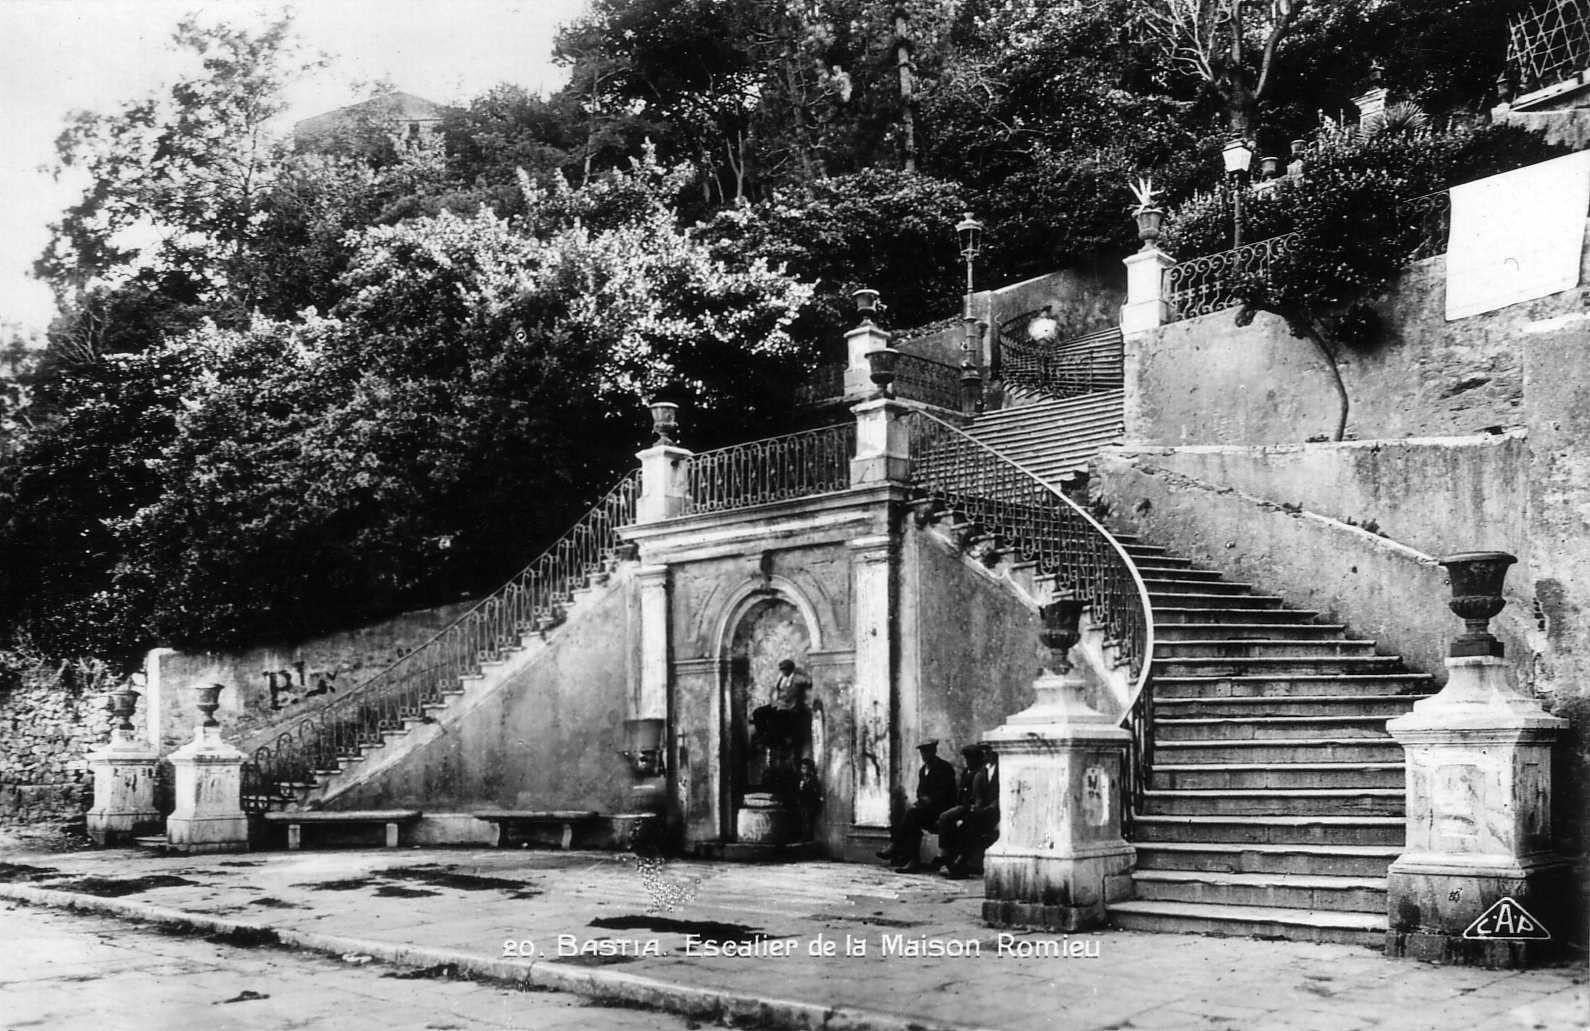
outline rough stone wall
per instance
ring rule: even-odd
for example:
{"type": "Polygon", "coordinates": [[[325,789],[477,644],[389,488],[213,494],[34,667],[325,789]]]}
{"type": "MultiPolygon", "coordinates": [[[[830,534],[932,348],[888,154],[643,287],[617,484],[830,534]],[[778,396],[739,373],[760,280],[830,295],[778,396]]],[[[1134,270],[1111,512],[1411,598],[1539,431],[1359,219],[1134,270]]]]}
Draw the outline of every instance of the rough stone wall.
{"type": "Polygon", "coordinates": [[[1530,547],[1527,567],[1519,578],[1529,583],[1535,625],[1546,645],[1532,672],[1534,685],[1550,711],[1572,723],[1568,739],[1556,752],[1560,764],[1555,773],[1556,832],[1563,840],[1574,843],[1581,857],[1590,852],[1590,315],[1583,311],[1533,322],[1522,333],[1528,424],[1529,473],[1528,528],[1530,547]]]}
{"type": "Polygon", "coordinates": [[[0,698],[0,823],[36,823],[71,822],[81,818],[92,803],[92,777],[86,765],[86,755],[107,742],[111,723],[102,695],[72,692],[52,679],[19,685],[0,698]]]}
{"type": "MultiPolygon", "coordinates": [[[[1583,310],[1585,287],[1451,322],[1445,321],[1445,256],[1438,256],[1412,265],[1374,301],[1386,328],[1385,339],[1363,350],[1340,349],[1338,364],[1351,401],[1347,437],[1358,440],[1467,435],[1516,429],[1525,426],[1523,356],[1517,343],[1532,323],[1583,310]]],[[[1127,337],[1127,439],[1135,443],[1261,445],[1328,439],[1337,421],[1338,403],[1328,367],[1311,343],[1293,337],[1280,319],[1261,313],[1249,327],[1236,327],[1234,308],[1127,337]]],[[[1581,282],[1590,281],[1590,252],[1587,248],[1581,282]]]]}
{"type": "Polygon", "coordinates": [[[161,752],[168,752],[191,740],[198,716],[193,704],[193,688],[214,683],[224,684],[217,715],[228,739],[248,749],[266,741],[283,722],[315,710],[425,642],[465,613],[476,602],[466,602],[402,614],[369,626],[329,634],[295,643],[270,643],[239,650],[165,655],[161,660],[161,752]],[[271,683],[277,686],[273,707],[271,683]]]}

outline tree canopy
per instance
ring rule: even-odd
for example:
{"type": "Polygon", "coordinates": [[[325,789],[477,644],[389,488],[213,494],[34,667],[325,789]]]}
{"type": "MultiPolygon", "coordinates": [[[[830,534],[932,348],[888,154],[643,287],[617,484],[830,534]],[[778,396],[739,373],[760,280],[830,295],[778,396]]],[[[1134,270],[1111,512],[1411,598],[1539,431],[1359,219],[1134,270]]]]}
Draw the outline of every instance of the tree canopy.
{"type": "MultiPolygon", "coordinates": [[[[153,642],[208,643],[297,634],[482,589],[512,574],[630,464],[643,439],[642,402],[658,396],[681,402],[693,447],[771,434],[794,425],[791,385],[838,343],[856,287],[879,288],[897,328],[953,313],[962,288],[953,225],[969,209],[987,224],[980,286],[1070,265],[1112,263],[1136,246],[1125,183],[1147,173],[1175,203],[1216,181],[1220,142],[1235,129],[1271,152],[1345,108],[1374,75],[1441,121],[1483,110],[1491,99],[1507,17],[1521,1],[939,0],[598,0],[555,41],[569,82],[545,97],[504,83],[446,111],[434,141],[400,140],[376,119],[305,146],[272,136],[286,82],[323,59],[298,46],[289,18],[255,30],[185,18],[171,40],[192,68],[156,93],[72,117],[57,142],[59,170],[86,185],[57,221],[35,271],[55,289],[60,311],[41,351],[0,354],[0,642],[25,637],[52,655],[130,658],[153,642]]],[[[1170,227],[1188,248],[1219,246],[1218,197],[1190,202],[1170,227]]],[[[1330,219],[1301,201],[1290,215],[1255,204],[1251,224],[1329,236],[1330,219]]],[[[1336,318],[1318,282],[1312,295],[1250,299],[1336,318]]],[[[1429,163],[1398,173],[1398,197],[1429,163]]],[[[1469,159],[1450,153],[1442,175],[1469,159]]]]}

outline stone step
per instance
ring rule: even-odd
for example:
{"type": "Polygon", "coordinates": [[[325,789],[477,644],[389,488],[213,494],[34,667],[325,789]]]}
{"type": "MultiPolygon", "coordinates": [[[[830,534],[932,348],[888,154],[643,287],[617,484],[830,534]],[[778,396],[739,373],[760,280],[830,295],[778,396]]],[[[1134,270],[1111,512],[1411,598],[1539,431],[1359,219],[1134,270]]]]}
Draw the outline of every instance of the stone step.
{"type": "Polygon", "coordinates": [[[1154,657],[1155,676],[1176,677],[1180,676],[1199,677],[1266,675],[1273,676],[1338,674],[1367,675],[1398,672],[1403,669],[1401,659],[1395,656],[1361,655],[1319,656],[1269,655],[1192,657],[1160,656],[1157,651],[1154,657]]]}
{"type": "Polygon", "coordinates": [[[1306,743],[1312,740],[1333,740],[1340,737],[1364,738],[1387,737],[1386,717],[1347,716],[1285,716],[1244,719],[1222,718],[1176,718],[1155,716],[1154,727],[1156,743],[1183,742],[1225,743],[1235,741],[1266,741],[1283,740],[1306,743]]]}
{"type": "Polygon", "coordinates": [[[1289,789],[1260,788],[1254,789],[1151,790],[1144,793],[1144,812],[1149,815],[1304,815],[1317,812],[1345,815],[1401,816],[1405,814],[1403,787],[1392,788],[1356,788],[1334,789],[1311,788],[1289,789]]]}
{"type": "MultiPolygon", "coordinates": [[[[1131,542],[1123,542],[1123,548],[1134,560],[1143,559],[1151,561],[1158,561],[1161,556],[1169,558],[1167,549],[1161,546],[1131,542]]],[[[1119,535],[1115,539],[1120,540],[1119,535]]]]}
{"type": "Polygon", "coordinates": [[[1150,602],[1155,611],[1156,619],[1160,608],[1218,610],[1223,612],[1229,610],[1272,610],[1280,608],[1282,601],[1279,597],[1262,595],[1154,591],[1151,587],[1149,591],[1150,602]]]}
{"type": "Polygon", "coordinates": [[[1136,842],[1138,870],[1191,870],[1236,873],[1285,873],[1385,879],[1390,864],[1404,851],[1400,845],[1362,845],[1234,844],[1194,842],[1136,842]]]}
{"type": "Polygon", "coordinates": [[[1322,641],[1334,639],[1346,631],[1343,624],[1288,623],[1173,623],[1157,622],[1155,630],[1156,646],[1165,643],[1200,640],[1256,640],[1322,641]]]}
{"type": "Polygon", "coordinates": [[[1415,700],[1435,690],[1434,679],[1425,673],[1405,673],[1366,675],[1310,675],[1199,677],[1170,677],[1155,675],[1153,682],[1155,702],[1179,698],[1265,697],[1345,695],[1354,697],[1400,695],[1415,700]]]}
{"type": "Polygon", "coordinates": [[[1154,604],[1153,615],[1156,627],[1179,624],[1260,624],[1270,627],[1277,624],[1314,625],[1310,622],[1319,614],[1315,611],[1278,608],[1217,607],[1195,606],[1184,603],[1185,596],[1169,596],[1176,599],[1168,604],[1154,604]]]}
{"type": "Polygon", "coordinates": [[[1374,696],[1330,695],[1315,696],[1295,695],[1291,696],[1203,697],[1164,698],[1155,695],[1156,718],[1254,718],[1292,716],[1376,716],[1386,719],[1407,713],[1416,699],[1401,695],[1374,696]]]}
{"type": "Polygon", "coordinates": [[[1338,736],[1331,738],[1288,739],[1276,738],[1241,740],[1167,740],[1156,736],[1154,751],[1156,763],[1161,761],[1177,765],[1214,764],[1309,763],[1342,762],[1395,763],[1404,760],[1404,748],[1389,737],[1338,736]]]}
{"type": "Polygon", "coordinates": [[[1250,844],[1294,845],[1404,846],[1406,821],[1403,817],[1364,815],[1342,816],[1303,815],[1138,815],[1133,818],[1133,840],[1151,843],[1170,842],[1217,843],[1228,849],[1250,844]]]}
{"type": "Polygon", "coordinates": [[[1126,930],[1250,937],[1350,944],[1378,948],[1384,945],[1386,922],[1383,914],[1305,910],[1149,900],[1134,900],[1109,906],[1109,919],[1112,926],[1126,930]]]}
{"type": "Polygon", "coordinates": [[[1250,658],[1301,657],[1373,657],[1375,645],[1373,641],[1344,639],[1302,640],[1283,638],[1188,638],[1165,640],[1156,635],[1155,659],[1219,658],[1240,657],[1250,658]]]}
{"type": "Polygon", "coordinates": [[[1156,560],[1151,563],[1134,563],[1140,576],[1146,581],[1157,580],[1223,581],[1223,574],[1217,571],[1174,566],[1165,561],[1156,560]]]}
{"type": "Polygon", "coordinates": [[[1137,900],[1168,901],[1236,906],[1268,907],[1333,912],[1354,912],[1384,915],[1386,902],[1386,879],[1304,874],[1265,873],[1233,873],[1187,870],[1138,870],[1133,877],[1137,900]]]}
{"type": "Polygon", "coordinates": [[[1405,763],[1317,763],[1295,762],[1291,763],[1219,764],[1179,764],[1157,763],[1152,767],[1150,785],[1152,790],[1278,789],[1291,790],[1306,788],[1383,788],[1402,789],[1405,785],[1405,763]]]}
{"type": "MultiPolygon", "coordinates": [[[[1134,564],[1138,569],[1140,575],[1147,575],[1146,569],[1163,569],[1178,573],[1192,571],[1192,560],[1162,553],[1134,559],[1134,564]]],[[[1122,535],[1112,533],[1111,535],[1131,554],[1136,546],[1127,541],[1122,541],[1122,535]]]]}
{"type": "Polygon", "coordinates": [[[1251,583],[1228,581],[1221,579],[1209,580],[1196,578],[1170,577],[1151,577],[1142,574],[1141,567],[1139,571],[1150,594],[1246,594],[1252,591],[1253,587],[1251,583]]]}

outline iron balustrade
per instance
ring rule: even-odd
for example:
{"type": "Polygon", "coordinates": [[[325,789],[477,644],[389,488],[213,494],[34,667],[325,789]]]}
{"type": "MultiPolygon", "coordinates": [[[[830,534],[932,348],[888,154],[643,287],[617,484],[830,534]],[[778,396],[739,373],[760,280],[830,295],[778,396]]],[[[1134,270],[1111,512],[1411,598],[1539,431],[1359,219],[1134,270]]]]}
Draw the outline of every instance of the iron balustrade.
{"type": "Polygon", "coordinates": [[[525,633],[546,631],[560,623],[575,590],[588,586],[611,569],[625,549],[616,528],[634,522],[641,477],[636,470],[623,479],[563,536],[510,581],[440,633],[323,708],[297,718],[270,743],[257,748],[243,770],[245,809],[268,809],[294,798],[294,789],[313,786],[317,775],[338,769],[341,761],[359,756],[365,746],[381,743],[386,734],[400,732],[407,721],[425,718],[426,707],[441,704],[447,695],[461,690],[460,678],[479,672],[482,663],[497,660],[521,645],[525,633]]]}
{"type": "Polygon", "coordinates": [[[811,371],[804,382],[796,388],[795,399],[798,405],[810,407],[828,402],[843,400],[845,393],[845,373],[848,366],[844,363],[824,363],[811,371]]]}
{"type": "Polygon", "coordinates": [[[1102,391],[1122,389],[1123,384],[1123,338],[1118,327],[1059,342],[1042,343],[1028,338],[1025,327],[1042,312],[1034,312],[1003,324],[1000,329],[1001,374],[1006,383],[1060,398],[1075,397],[1102,391]]]}
{"type": "Polygon", "coordinates": [[[1267,276],[1273,262],[1287,253],[1295,240],[1297,234],[1286,234],[1175,264],[1165,271],[1165,292],[1170,321],[1178,321],[1213,313],[1238,304],[1237,285],[1246,276],[1267,276]]]}
{"type": "Polygon", "coordinates": [[[693,455],[688,461],[688,493],[687,514],[724,511],[847,489],[850,485],[850,463],[855,451],[856,435],[855,421],[851,420],[841,424],[744,443],[693,455]]]}
{"type": "Polygon", "coordinates": [[[960,408],[960,368],[919,355],[902,352],[897,359],[893,389],[897,397],[955,410],[960,408]]]}
{"type": "Polygon", "coordinates": [[[1147,588],[1123,546],[1081,507],[1016,462],[928,412],[913,408],[905,415],[909,453],[907,479],[922,500],[978,524],[998,545],[1035,564],[1037,575],[1054,578],[1058,588],[1084,601],[1130,670],[1133,684],[1124,724],[1132,735],[1125,769],[1128,817],[1139,810],[1152,758],[1152,705],[1150,675],[1154,644],[1152,613],[1147,588]]]}
{"type": "Polygon", "coordinates": [[[1590,0],[1553,0],[1510,19],[1507,65],[1511,80],[1519,93],[1526,93],[1570,79],[1590,67],[1590,0]]]}
{"type": "MultiPolygon", "coordinates": [[[[1237,248],[1180,262],[1166,270],[1164,283],[1170,322],[1214,313],[1241,303],[1237,291],[1244,277],[1267,277],[1276,263],[1290,256],[1298,235],[1294,233],[1259,241],[1237,248]]],[[[1398,240],[1406,239],[1406,261],[1414,261],[1445,253],[1449,243],[1451,204],[1449,190],[1438,190],[1398,205],[1395,231],[1398,240]]]]}

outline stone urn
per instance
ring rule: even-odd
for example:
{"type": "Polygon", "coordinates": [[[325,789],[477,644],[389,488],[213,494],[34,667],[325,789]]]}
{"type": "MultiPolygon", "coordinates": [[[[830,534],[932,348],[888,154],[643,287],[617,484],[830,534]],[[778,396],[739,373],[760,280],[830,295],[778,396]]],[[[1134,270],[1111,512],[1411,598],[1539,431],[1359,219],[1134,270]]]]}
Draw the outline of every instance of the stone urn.
{"type": "Polygon", "coordinates": [[[1155,245],[1160,236],[1165,212],[1157,207],[1149,207],[1134,212],[1138,228],[1138,234],[1146,249],[1155,245]]]}
{"type": "Polygon", "coordinates": [[[219,707],[219,696],[224,686],[220,684],[211,684],[196,688],[195,693],[197,701],[197,707],[204,718],[201,725],[206,728],[218,727],[219,723],[214,719],[214,714],[219,707]]]}
{"type": "Polygon", "coordinates": [[[125,686],[109,694],[109,710],[117,721],[113,729],[124,734],[130,734],[134,729],[131,718],[135,712],[140,693],[125,686]]]}
{"type": "Polygon", "coordinates": [[[1465,632],[1454,640],[1450,653],[1454,657],[1482,655],[1499,656],[1503,655],[1501,643],[1488,631],[1488,621],[1504,609],[1503,589],[1508,568],[1517,561],[1515,556],[1501,551],[1459,553],[1442,558],[1439,563],[1448,570],[1453,596],[1448,608],[1465,622],[1465,632]]]}
{"type": "Polygon", "coordinates": [[[893,384],[896,378],[898,362],[901,352],[891,347],[885,347],[867,353],[866,357],[869,364],[871,381],[878,388],[880,397],[890,398],[894,396],[893,384]]]}

